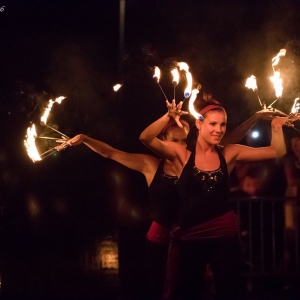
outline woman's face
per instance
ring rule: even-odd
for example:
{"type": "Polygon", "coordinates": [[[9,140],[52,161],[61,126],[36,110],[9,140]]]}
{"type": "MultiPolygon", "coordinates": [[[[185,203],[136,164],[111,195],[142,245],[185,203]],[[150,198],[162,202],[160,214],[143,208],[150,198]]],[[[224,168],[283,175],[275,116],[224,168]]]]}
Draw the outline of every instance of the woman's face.
{"type": "Polygon", "coordinates": [[[227,117],[226,113],[222,110],[211,110],[207,112],[206,111],[204,118],[205,119],[201,121],[199,120],[196,121],[196,125],[199,130],[199,136],[205,141],[209,144],[216,145],[220,143],[226,131],[227,117]]]}
{"type": "Polygon", "coordinates": [[[171,126],[168,128],[166,134],[165,132],[164,140],[168,141],[172,141],[178,143],[178,144],[186,146],[186,142],[188,131],[188,130],[185,125],[183,128],[178,127],[175,123],[175,125],[171,126]]]}
{"type": "Polygon", "coordinates": [[[294,154],[299,158],[300,158],[300,138],[295,137],[291,139],[291,148],[294,154]]]}

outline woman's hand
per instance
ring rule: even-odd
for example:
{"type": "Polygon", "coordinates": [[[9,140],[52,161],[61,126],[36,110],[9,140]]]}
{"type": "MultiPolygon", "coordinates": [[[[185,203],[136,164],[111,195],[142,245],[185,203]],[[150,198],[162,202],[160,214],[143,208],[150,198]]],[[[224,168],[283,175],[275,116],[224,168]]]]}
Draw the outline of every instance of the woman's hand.
{"type": "Polygon", "coordinates": [[[288,116],[283,112],[274,108],[267,108],[259,111],[258,111],[255,113],[259,120],[260,119],[267,120],[271,120],[275,117],[278,116],[283,117],[288,116]]]}
{"type": "Polygon", "coordinates": [[[288,117],[281,117],[275,116],[277,117],[274,117],[271,123],[272,124],[272,128],[276,131],[280,129],[283,125],[285,125],[289,127],[294,127],[294,124],[291,123],[299,119],[300,116],[295,117],[292,119],[288,117]]]}
{"type": "Polygon", "coordinates": [[[66,148],[67,147],[80,145],[83,141],[85,137],[85,135],[84,134],[81,134],[77,135],[71,139],[67,140],[63,139],[59,139],[55,141],[62,144],[54,148],[58,151],[60,151],[66,148]]]}
{"type": "Polygon", "coordinates": [[[184,111],[181,110],[183,102],[181,101],[177,106],[175,100],[174,101],[173,99],[171,104],[167,99],[166,104],[168,109],[168,113],[169,117],[173,118],[179,127],[182,128],[183,126],[180,121],[180,116],[188,114],[188,112],[184,111]]]}

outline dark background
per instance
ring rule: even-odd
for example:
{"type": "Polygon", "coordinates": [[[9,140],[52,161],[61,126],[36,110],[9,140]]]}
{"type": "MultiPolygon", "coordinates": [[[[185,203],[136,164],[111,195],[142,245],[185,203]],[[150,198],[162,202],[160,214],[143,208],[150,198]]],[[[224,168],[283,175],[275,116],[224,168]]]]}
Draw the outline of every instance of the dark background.
{"type": "MultiPolygon", "coordinates": [[[[279,66],[284,84],[283,97],[273,106],[288,113],[299,92],[300,40],[300,1],[234,0],[223,1],[201,0],[174,1],[168,0],[127,0],[125,12],[120,12],[120,1],[113,0],[87,1],[32,1],[0,1],[0,6],[4,9],[0,14],[0,111],[1,115],[0,164],[1,253],[0,268],[2,297],[26,299],[116,298],[120,294],[131,299],[142,296],[143,290],[142,258],[144,235],[149,224],[147,190],[143,176],[111,161],[107,161],[83,145],[54,154],[34,164],[26,154],[24,143],[27,127],[35,122],[39,136],[58,136],[55,132],[39,123],[39,119],[50,99],[63,95],[67,97],[61,104],[52,108],[48,123],[70,137],[82,132],[125,151],[150,153],[137,139],[142,130],[166,111],[164,97],[153,77],[153,66],[158,65],[163,73],[160,83],[169,100],[173,97],[170,70],[173,61],[183,61],[188,63],[195,82],[202,84],[202,90],[213,94],[227,109],[229,131],[260,109],[255,93],[245,87],[246,78],[253,74],[257,77],[258,93],[268,106],[276,97],[269,77],[273,75],[271,61],[283,47],[288,52],[280,61],[279,66]],[[84,256],[92,261],[97,243],[107,239],[117,241],[119,245],[122,285],[114,274],[106,274],[85,261],[84,256]],[[117,82],[124,86],[115,94],[111,88],[117,82]]],[[[268,125],[259,123],[258,129],[262,129],[261,146],[268,143],[268,125]]],[[[176,88],[176,101],[183,100],[184,82],[176,88]]],[[[48,149],[54,146],[53,142],[37,140],[40,149],[48,149]]]]}

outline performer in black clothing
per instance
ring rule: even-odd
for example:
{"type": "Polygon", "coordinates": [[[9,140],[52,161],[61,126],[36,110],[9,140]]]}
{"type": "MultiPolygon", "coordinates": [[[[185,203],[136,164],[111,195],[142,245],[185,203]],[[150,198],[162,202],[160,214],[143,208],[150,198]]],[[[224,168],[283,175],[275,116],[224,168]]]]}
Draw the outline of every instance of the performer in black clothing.
{"type": "Polygon", "coordinates": [[[161,160],[154,177],[149,187],[149,192],[151,204],[153,222],[147,234],[145,255],[147,283],[147,299],[161,299],[166,275],[166,265],[168,254],[168,250],[170,242],[170,235],[172,227],[178,218],[179,208],[179,194],[177,188],[178,177],[166,174],[163,169],[165,161],[161,160]]]}
{"type": "MultiPolygon", "coordinates": [[[[166,266],[171,229],[174,222],[178,219],[179,197],[177,186],[178,177],[175,174],[173,166],[171,162],[165,159],[160,159],[151,155],[132,153],[127,153],[114,148],[103,142],[92,138],[83,134],[80,134],[69,140],[67,146],[76,146],[83,143],[91,149],[102,156],[113,160],[133,170],[140,172],[144,175],[148,185],[151,205],[151,210],[149,213],[153,221],[149,229],[147,234],[145,254],[145,263],[147,282],[146,281],[147,289],[146,293],[147,299],[161,299],[164,283],[166,271],[166,266]]],[[[172,141],[186,147],[186,140],[189,129],[189,123],[182,121],[183,127],[179,128],[176,123],[171,120],[162,130],[160,139],[172,141]]],[[[57,146],[57,150],[65,149],[65,145],[57,146]]]]}
{"type": "MultiPolygon", "coordinates": [[[[212,269],[216,292],[219,299],[238,299],[238,289],[240,274],[239,270],[240,256],[238,229],[236,220],[228,199],[229,187],[228,176],[234,167],[237,161],[252,161],[275,158],[284,155],[286,151],[282,129],[283,125],[293,126],[287,117],[274,117],[272,121],[272,138],[270,147],[255,148],[234,144],[229,144],[223,147],[219,146],[226,130],[227,115],[224,108],[220,105],[213,102],[204,101],[199,109],[199,118],[195,123],[198,130],[198,137],[193,151],[169,141],[160,141],[156,136],[170,119],[174,119],[181,128],[180,116],[187,113],[181,110],[182,103],[176,104],[173,99],[172,103],[166,102],[168,109],[168,113],[147,127],[139,137],[142,142],[158,154],[172,161],[174,168],[179,179],[178,183],[181,200],[180,214],[177,226],[173,229],[173,234],[178,243],[178,266],[179,276],[176,285],[167,285],[167,297],[172,296],[177,299],[199,299],[201,295],[201,279],[203,278],[206,264],[209,263],[212,269]],[[175,290],[175,295],[169,293],[175,290]]],[[[174,259],[174,252],[170,251],[170,259],[174,259]]],[[[169,265],[174,269],[175,265],[169,265]]]]}
{"type": "MultiPolygon", "coordinates": [[[[114,148],[103,142],[87,136],[83,134],[79,134],[67,142],[67,146],[76,146],[83,143],[91,149],[106,158],[112,159],[129,168],[135,170],[144,174],[149,190],[151,205],[151,217],[153,221],[147,234],[145,259],[146,263],[147,288],[147,299],[160,299],[162,294],[166,271],[166,264],[170,239],[170,233],[173,226],[179,215],[179,195],[177,187],[178,178],[175,171],[172,163],[167,159],[159,159],[153,156],[149,155],[133,153],[127,153],[114,148]]],[[[181,128],[172,120],[160,131],[161,140],[166,142],[171,141],[186,148],[186,140],[189,129],[189,124],[181,120],[183,127],[181,128]]],[[[274,112],[268,111],[259,111],[235,130],[226,138],[226,143],[236,142],[243,137],[250,128],[260,119],[269,119],[274,112]]],[[[62,139],[63,145],[57,147],[57,150],[65,149],[66,141],[62,139]]]]}

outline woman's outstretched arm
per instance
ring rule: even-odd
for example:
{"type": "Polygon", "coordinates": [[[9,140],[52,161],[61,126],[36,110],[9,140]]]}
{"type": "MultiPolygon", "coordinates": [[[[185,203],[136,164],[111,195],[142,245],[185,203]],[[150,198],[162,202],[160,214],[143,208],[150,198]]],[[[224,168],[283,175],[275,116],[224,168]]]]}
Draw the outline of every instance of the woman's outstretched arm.
{"type": "MultiPolygon", "coordinates": [[[[150,155],[134,153],[128,153],[117,149],[99,140],[90,137],[84,134],[80,134],[67,141],[67,146],[77,146],[81,144],[84,144],[90,148],[90,149],[104,157],[115,161],[131,169],[139,172],[144,174],[146,178],[149,185],[157,169],[159,163],[158,159],[150,155]]],[[[65,148],[61,146],[55,148],[60,151],[65,148]]]]}
{"type": "Polygon", "coordinates": [[[223,138],[221,142],[221,145],[234,144],[239,143],[242,139],[251,129],[259,120],[271,120],[276,116],[282,116],[282,117],[286,116],[286,114],[278,110],[268,109],[265,109],[258,111],[251,117],[244,122],[229,133],[226,133],[223,138]]]}
{"type": "Polygon", "coordinates": [[[270,146],[266,147],[253,148],[251,147],[241,145],[233,144],[228,145],[224,147],[224,151],[225,157],[229,167],[229,171],[231,171],[235,165],[236,161],[245,161],[243,162],[252,161],[256,161],[268,159],[278,158],[283,156],[286,152],[286,147],[282,127],[283,125],[294,126],[289,123],[287,123],[288,119],[287,117],[274,117],[271,123],[272,136],[270,146]]]}

